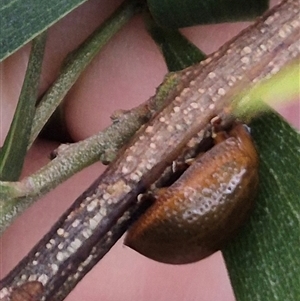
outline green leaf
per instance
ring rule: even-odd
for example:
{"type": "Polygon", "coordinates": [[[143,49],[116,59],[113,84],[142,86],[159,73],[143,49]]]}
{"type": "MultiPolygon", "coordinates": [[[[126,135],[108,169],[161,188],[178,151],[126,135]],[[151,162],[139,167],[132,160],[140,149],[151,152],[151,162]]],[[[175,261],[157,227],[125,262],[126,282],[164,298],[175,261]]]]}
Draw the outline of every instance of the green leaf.
{"type": "Polygon", "coordinates": [[[25,154],[26,154],[35,110],[35,106],[37,97],[39,81],[41,70],[46,39],[46,34],[44,33],[33,40],[31,52],[25,77],[15,114],[7,136],[0,153],[0,180],[13,181],[18,180],[23,166],[25,154]]]}
{"type": "Polygon", "coordinates": [[[300,81],[299,64],[298,59],[296,59],[282,69],[275,75],[270,78],[264,80],[258,85],[252,88],[244,90],[239,94],[234,96],[233,103],[234,101],[234,115],[242,120],[246,123],[262,112],[269,111],[268,103],[273,105],[295,99],[299,96],[299,85],[300,81]]]}
{"type": "Polygon", "coordinates": [[[198,62],[202,61],[207,56],[202,52],[176,29],[168,29],[161,27],[152,19],[149,18],[146,20],[147,24],[147,28],[153,39],[159,47],[164,57],[169,71],[176,71],[181,70],[198,62]]]}
{"type": "MultiPolygon", "coordinates": [[[[299,277],[300,255],[299,240],[300,226],[300,204],[299,200],[300,192],[300,135],[286,122],[276,114],[268,110],[262,116],[257,118],[250,124],[255,142],[260,156],[260,189],[256,207],[250,220],[241,230],[236,238],[223,251],[224,256],[235,294],[238,301],[261,300],[280,300],[291,301],[298,300],[300,295],[299,277]]],[[[277,75],[251,91],[250,99],[257,98],[271,99],[280,92],[284,91],[284,95],[288,94],[293,95],[295,89],[299,88],[299,67],[292,64],[277,75]]],[[[172,52],[165,51],[164,55],[174,59],[172,52]]],[[[179,55],[179,63],[184,57],[179,55]]]]}
{"type": "Polygon", "coordinates": [[[0,61],[4,59],[11,54],[38,35],[78,6],[87,0],[63,0],[65,1],[57,0],[42,0],[38,1],[30,0],[2,0],[0,4],[1,25],[0,44],[0,61]]]}
{"type": "Polygon", "coordinates": [[[262,14],[268,7],[268,0],[184,0],[148,0],[149,9],[156,22],[162,26],[170,28],[178,28],[200,24],[205,24],[227,22],[246,20],[252,19],[262,14]]]}
{"type": "Polygon", "coordinates": [[[300,255],[299,240],[300,226],[300,204],[299,200],[300,192],[300,135],[295,131],[275,113],[268,113],[253,121],[251,125],[254,137],[260,157],[260,190],[255,209],[250,220],[239,233],[235,240],[231,242],[223,252],[237,300],[241,301],[256,300],[280,300],[291,301],[298,300],[300,295],[299,277],[300,255]]]}

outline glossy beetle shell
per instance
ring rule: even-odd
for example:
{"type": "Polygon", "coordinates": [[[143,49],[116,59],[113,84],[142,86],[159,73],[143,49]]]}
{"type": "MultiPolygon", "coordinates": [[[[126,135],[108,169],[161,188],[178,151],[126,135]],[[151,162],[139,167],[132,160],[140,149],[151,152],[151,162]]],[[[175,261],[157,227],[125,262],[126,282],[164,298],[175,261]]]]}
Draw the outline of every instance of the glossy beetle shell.
{"type": "Polygon", "coordinates": [[[250,136],[247,130],[241,125],[236,125],[229,134],[230,137],[219,143],[203,155],[196,158],[193,163],[176,182],[169,187],[160,190],[153,205],[138,220],[129,230],[125,239],[125,244],[142,254],[157,261],[174,264],[181,264],[194,262],[203,259],[221,248],[234,234],[247,218],[252,208],[258,185],[258,157],[250,136]]]}

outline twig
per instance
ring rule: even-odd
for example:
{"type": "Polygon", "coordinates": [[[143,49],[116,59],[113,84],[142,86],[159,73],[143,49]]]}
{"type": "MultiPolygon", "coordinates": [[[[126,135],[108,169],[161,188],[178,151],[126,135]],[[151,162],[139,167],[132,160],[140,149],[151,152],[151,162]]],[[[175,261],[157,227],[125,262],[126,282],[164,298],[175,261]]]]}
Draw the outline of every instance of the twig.
{"type": "Polygon", "coordinates": [[[79,48],[71,53],[66,59],[62,70],[61,71],[59,76],[46,93],[41,100],[37,109],[32,128],[29,148],[40,132],[43,127],[79,76],[100,50],[116,32],[120,30],[135,14],[141,10],[141,1],[137,0],[128,0],[123,3],[110,18],[105,21],[79,48]]]}
{"type": "Polygon", "coordinates": [[[104,242],[106,237],[124,214],[135,202],[136,197],[151,185],[179,154],[184,145],[197,133],[201,132],[214,116],[220,116],[223,120],[229,118],[232,109],[231,100],[233,96],[275,74],[287,64],[300,56],[300,40],[299,1],[289,0],[271,10],[261,19],[200,64],[186,69],[181,80],[182,87],[175,98],[158,114],[134,137],[129,145],[88,190],[82,194],[52,228],[49,232],[1,283],[0,300],[5,300],[17,287],[37,281],[43,284],[44,291],[39,295],[40,300],[62,300],[91,267],[90,262],[95,263],[99,256],[95,249],[100,241],[104,242]],[[57,291],[61,295],[53,299],[57,291]]]}
{"type": "Polygon", "coordinates": [[[35,200],[39,198],[76,173],[86,167],[99,160],[105,163],[111,162],[116,156],[118,151],[132,136],[135,132],[166,104],[165,99],[172,99],[172,95],[175,94],[180,87],[179,80],[180,82],[181,72],[168,74],[163,83],[158,89],[156,95],[143,104],[129,111],[121,113],[114,117],[114,123],[103,131],[82,141],[67,146],[63,151],[59,152],[57,157],[50,162],[35,173],[25,178],[18,182],[8,182],[0,181],[0,234],[4,231],[20,213],[33,204],[35,200]]]}

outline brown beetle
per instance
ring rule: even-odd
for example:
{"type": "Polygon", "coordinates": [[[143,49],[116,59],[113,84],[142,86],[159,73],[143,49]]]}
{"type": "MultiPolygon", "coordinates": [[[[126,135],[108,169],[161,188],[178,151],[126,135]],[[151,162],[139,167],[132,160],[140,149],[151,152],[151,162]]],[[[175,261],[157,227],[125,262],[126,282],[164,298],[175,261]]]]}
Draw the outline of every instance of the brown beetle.
{"type": "Polygon", "coordinates": [[[167,188],[160,189],[156,195],[154,204],[133,225],[129,230],[125,239],[125,244],[140,253],[154,260],[166,263],[177,264],[191,263],[205,258],[221,248],[229,240],[248,217],[254,202],[258,186],[258,156],[249,133],[242,124],[237,124],[224,139],[224,133],[216,137],[216,144],[208,152],[198,156],[192,164],[177,181],[167,188]]]}

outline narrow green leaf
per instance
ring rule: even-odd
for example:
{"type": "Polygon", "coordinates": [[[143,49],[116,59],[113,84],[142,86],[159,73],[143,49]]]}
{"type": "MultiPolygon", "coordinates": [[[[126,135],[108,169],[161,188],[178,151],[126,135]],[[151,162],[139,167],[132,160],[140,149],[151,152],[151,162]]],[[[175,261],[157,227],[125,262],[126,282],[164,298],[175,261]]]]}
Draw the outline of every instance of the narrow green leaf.
{"type": "Polygon", "coordinates": [[[160,49],[164,57],[169,71],[176,71],[181,70],[198,62],[202,61],[207,56],[202,52],[176,29],[169,29],[161,27],[151,18],[147,18],[146,21],[148,31],[160,49]]]}
{"type": "Polygon", "coordinates": [[[300,192],[300,135],[277,115],[273,113],[269,113],[253,121],[251,125],[253,129],[253,134],[260,156],[260,189],[256,207],[250,220],[223,252],[237,300],[241,301],[256,300],[277,300],[292,301],[299,300],[300,292],[299,280],[300,252],[299,244],[300,222],[300,204],[299,200],[300,192]]]}
{"type": "Polygon", "coordinates": [[[14,181],[18,179],[20,175],[23,166],[25,154],[26,154],[35,110],[35,106],[37,97],[39,80],[40,76],[45,44],[46,42],[46,32],[33,40],[31,52],[25,77],[15,114],[6,139],[0,153],[0,179],[7,181],[14,181]]]}
{"type": "MultiPolygon", "coordinates": [[[[269,112],[254,120],[251,125],[254,140],[257,145],[260,156],[260,190],[256,207],[249,222],[240,232],[234,241],[227,246],[223,252],[234,291],[238,301],[247,301],[251,300],[262,301],[280,300],[291,301],[298,300],[300,295],[299,277],[300,255],[299,240],[300,226],[300,205],[299,201],[300,189],[300,135],[287,123],[276,114],[267,110],[269,112]]],[[[274,97],[274,91],[285,91],[284,95],[292,95],[299,85],[299,71],[298,66],[292,65],[269,81],[251,91],[251,99],[259,98],[268,99],[274,97]]],[[[171,52],[165,51],[164,55],[176,59],[171,52]]],[[[178,65],[185,56],[178,54],[178,65]]],[[[268,108],[264,106],[262,112],[268,108]]],[[[257,101],[253,105],[257,106],[257,101]]]]}
{"type": "Polygon", "coordinates": [[[4,59],[32,39],[63,17],[68,13],[87,0],[51,0],[53,1],[45,0],[36,1],[32,0],[2,0],[0,4],[1,25],[0,44],[0,61],[4,59]]]}
{"type": "Polygon", "coordinates": [[[149,9],[154,19],[162,26],[170,28],[178,28],[200,24],[205,24],[227,22],[246,20],[249,20],[262,14],[268,7],[268,0],[192,0],[148,0],[149,9]]]}
{"type": "Polygon", "coordinates": [[[233,101],[235,102],[234,109],[234,115],[245,122],[252,119],[265,111],[269,111],[269,107],[267,104],[273,105],[295,99],[299,97],[300,85],[299,60],[296,59],[287,66],[283,68],[275,75],[270,78],[266,79],[256,86],[247,90],[247,89],[234,97],[233,101]]]}

